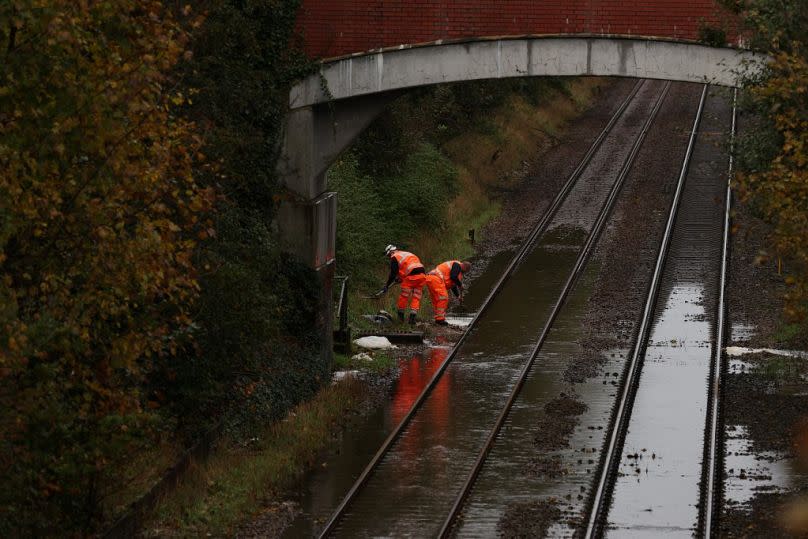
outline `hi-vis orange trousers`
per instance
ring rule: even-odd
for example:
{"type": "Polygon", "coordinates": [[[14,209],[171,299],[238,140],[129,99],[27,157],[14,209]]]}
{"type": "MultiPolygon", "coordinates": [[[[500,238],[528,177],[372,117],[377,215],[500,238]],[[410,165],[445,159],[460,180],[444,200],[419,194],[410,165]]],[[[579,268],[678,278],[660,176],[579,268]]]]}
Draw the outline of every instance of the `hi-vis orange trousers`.
{"type": "Polygon", "coordinates": [[[426,278],[426,274],[419,274],[415,275],[410,275],[404,278],[401,283],[401,290],[397,304],[397,308],[399,312],[404,312],[409,304],[411,313],[416,315],[419,309],[424,285],[426,278]]]}
{"type": "Polygon", "coordinates": [[[426,277],[426,284],[428,288],[433,308],[435,321],[445,320],[445,317],[449,301],[448,292],[445,286],[443,279],[440,275],[428,274],[426,277]]]}

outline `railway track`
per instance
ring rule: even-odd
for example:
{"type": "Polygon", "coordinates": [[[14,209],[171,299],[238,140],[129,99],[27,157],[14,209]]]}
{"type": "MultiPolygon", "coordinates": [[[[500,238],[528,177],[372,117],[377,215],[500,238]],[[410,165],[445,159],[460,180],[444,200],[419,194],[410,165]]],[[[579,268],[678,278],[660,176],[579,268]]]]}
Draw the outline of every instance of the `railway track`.
{"type": "MultiPolygon", "coordinates": [[[[637,516],[624,509],[626,505],[642,503],[645,511],[649,513],[654,510],[653,500],[638,501],[636,495],[626,494],[617,503],[614,499],[614,491],[619,480],[628,485],[627,473],[620,473],[621,461],[626,457],[637,462],[638,454],[631,455],[624,447],[628,433],[635,429],[642,432],[642,424],[631,426],[632,413],[638,406],[635,400],[641,385],[644,358],[648,353],[653,325],[665,326],[659,300],[665,268],[676,264],[675,258],[695,260],[712,258],[705,245],[688,250],[682,248],[684,232],[699,226],[705,229],[705,220],[698,208],[677,219],[693,150],[702,117],[708,88],[705,84],[676,190],[659,250],[653,275],[629,361],[626,366],[600,463],[595,490],[593,492],[583,535],[587,538],[604,536],[611,530],[616,530],[616,536],[625,528],[650,534],[659,533],[660,529],[689,536],[712,537],[720,498],[720,489],[715,486],[721,479],[720,399],[722,374],[726,368],[722,354],[725,322],[724,292],[726,281],[731,192],[729,181],[724,189],[720,241],[720,269],[718,273],[717,296],[715,307],[715,335],[711,342],[705,406],[707,410],[704,415],[703,458],[700,468],[698,492],[693,495],[692,502],[698,501],[698,518],[691,526],[675,524],[658,517],[653,526],[649,518],[630,521],[637,516]],[[679,226],[679,250],[672,258],[670,247],[676,236],[675,223],[679,226]],[[623,518],[610,517],[611,504],[621,507],[623,518]]],[[[735,112],[733,99],[731,137],[735,134],[735,112]]],[[[638,483],[642,483],[641,469],[637,467],[638,483]]],[[[728,176],[732,173],[732,161],[730,156],[728,176]]],[[[641,433],[635,437],[641,440],[649,440],[641,433]]],[[[624,491],[641,489],[627,486],[624,491]]],[[[668,275],[667,280],[676,279],[668,275]]]]}
{"type": "MultiPolygon", "coordinates": [[[[426,425],[416,417],[435,415],[435,409],[426,404],[432,394],[438,393],[451,382],[446,374],[459,352],[467,345],[470,358],[481,354],[468,339],[479,331],[478,320],[490,310],[496,318],[498,296],[512,293],[507,285],[514,281],[516,287],[522,279],[544,278],[559,281],[561,292],[553,291],[553,300],[536,339],[536,332],[530,340],[532,350],[520,369],[513,368],[516,361],[524,356],[515,354],[500,359],[507,364],[515,376],[503,386],[511,388],[506,403],[500,407],[493,429],[486,429],[488,433],[479,451],[470,451],[471,443],[463,439],[454,447],[442,448],[449,453],[478,454],[471,469],[463,462],[465,482],[460,488],[438,533],[442,535],[448,534],[485,459],[553,322],[581,272],[606,222],[626,176],[671,84],[642,81],[636,85],[605,127],[500,278],[467,329],[406,415],[388,437],[323,528],[320,536],[324,537],[340,532],[350,535],[361,533],[354,526],[343,529],[346,518],[363,521],[362,507],[356,508],[357,498],[363,496],[366,506],[382,502],[383,488],[390,485],[389,480],[396,475],[406,484],[412,469],[406,465],[407,447],[426,425]],[[590,202],[600,196],[602,202],[596,216],[585,218],[566,210],[568,220],[592,220],[583,246],[576,245],[577,257],[566,256],[570,266],[561,274],[528,274],[527,266],[542,254],[539,247],[550,225],[571,197],[590,202]],[[606,152],[598,157],[602,169],[618,166],[608,160],[616,149],[629,148],[619,161],[619,167],[610,181],[603,180],[596,171],[588,170],[599,151],[606,152]],[[582,185],[578,180],[587,173],[589,180],[582,185]],[[372,477],[378,484],[368,489],[372,477]],[[408,438],[409,431],[417,431],[408,438]]],[[[417,511],[410,524],[430,526],[417,511]]],[[[480,429],[473,426],[474,446],[479,447],[480,429]]],[[[467,402],[473,406],[473,389],[468,389],[467,402]]],[[[446,456],[446,463],[454,462],[455,454],[446,456]]],[[[423,528],[424,535],[435,535],[433,531],[423,528]]],[[[480,367],[469,360],[467,367],[480,367]]],[[[409,502],[400,499],[402,507],[409,502]]],[[[455,485],[447,485],[450,491],[455,485]]]]}

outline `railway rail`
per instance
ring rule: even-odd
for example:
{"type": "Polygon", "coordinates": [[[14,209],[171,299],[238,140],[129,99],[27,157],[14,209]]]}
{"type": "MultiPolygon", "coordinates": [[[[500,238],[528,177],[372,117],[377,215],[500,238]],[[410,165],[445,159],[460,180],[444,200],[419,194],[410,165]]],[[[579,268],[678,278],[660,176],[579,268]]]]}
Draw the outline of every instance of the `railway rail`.
{"type": "MultiPolygon", "coordinates": [[[[320,537],[326,537],[334,533],[347,510],[391,448],[400,437],[438,383],[466,339],[473,331],[480,317],[486,310],[519,265],[528,255],[538,239],[547,231],[547,227],[591,160],[646,81],[640,81],[634,87],[591,146],[589,150],[573,172],[502,275],[461,337],[408,412],[388,437],[361,474],[321,531],[320,537]]],[[[662,103],[670,85],[666,83],[657,96],[654,105],[622,166],[621,171],[613,183],[573,268],[534,347],[528,362],[523,365],[519,380],[524,380],[524,376],[529,370],[554,319],[562,305],[566,296],[586,262],[592,247],[596,242],[611,210],[625,178],[648,130],[662,103]]],[[[448,534],[469,489],[493,441],[510,406],[518,393],[521,382],[517,381],[510,397],[476,462],[449,515],[440,534],[448,534]]]]}
{"type": "MultiPolygon", "coordinates": [[[[607,529],[610,506],[626,437],[643,366],[643,360],[646,355],[664,267],[668,264],[669,250],[692,153],[702,116],[708,88],[705,84],[693,128],[658,255],[639,328],[636,334],[633,348],[622,379],[619,396],[610,425],[608,437],[601,458],[596,486],[592,496],[583,535],[588,538],[605,536],[607,529]]],[[[731,198],[731,186],[728,179],[725,191],[721,239],[719,282],[715,316],[715,336],[712,343],[712,353],[707,384],[708,411],[705,415],[704,444],[704,456],[701,466],[698,521],[694,530],[699,537],[712,537],[721,493],[715,485],[721,481],[721,391],[722,375],[726,368],[722,353],[724,336],[725,314],[724,291],[726,284],[731,198]]],[[[731,142],[735,134],[735,104],[733,99],[731,133],[731,142]]],[[[730,154],[728,178],[732,175],[732,158],[730,154]]]]}
{"type": "Polygon", "coordinates": [[[502,427],[545,341],[554,322],[574,285],[577,281],[599,238],[625,180],[670,87],[668,82],[659,96],[639,135],[635,140],[629,154],[622,164],[619,175],[615,181],[581,252],[572,271],[566,281],[549,317],[546,321],[528,360],[522,369],[515,385],[506,403],[477,458],[441,529],[439,537],[449,537],[455,522],[470,491],[491,450],[502,427]]]}

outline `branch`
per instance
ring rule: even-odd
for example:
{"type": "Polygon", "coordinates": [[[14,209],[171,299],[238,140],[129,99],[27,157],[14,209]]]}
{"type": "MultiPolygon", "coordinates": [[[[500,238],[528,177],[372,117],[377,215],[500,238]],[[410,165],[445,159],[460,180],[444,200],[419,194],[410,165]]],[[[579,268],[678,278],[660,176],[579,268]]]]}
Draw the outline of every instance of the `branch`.
{"type": "Polygon", "coordinates": [[[15,41],[17,32],[17,28],[12,19],[10,22],[10,30],[8,43],[7,50],[7,55],[11,54],[15,47],[15,41]]]}

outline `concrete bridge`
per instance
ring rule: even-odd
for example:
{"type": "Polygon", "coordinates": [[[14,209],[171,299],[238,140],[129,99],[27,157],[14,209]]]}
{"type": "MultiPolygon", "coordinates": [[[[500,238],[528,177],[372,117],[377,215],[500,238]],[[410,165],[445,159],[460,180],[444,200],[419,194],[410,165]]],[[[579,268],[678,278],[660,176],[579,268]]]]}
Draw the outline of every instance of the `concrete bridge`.
{"type": "Polygon", "coordinates": [[[283,150],[277,168],[289,195],[281,206],[278,219],[284,245],[318,269],[325,285],[324,322],[330,335],[329,301],[336,228],[336,194],[327,191],[326,171],[330,165],[392,100],[412,88],[432,84],[513,77],[590,75],[651,78],[736,86],[741,73],[757,69],[765,58],[744,49],[733,18],[711,0],[304,0],[297,22],[308,54],[323,59],[320,71],[291,89],[283,150]],[[727,42],[716,47],[697,42],[701,27],[722,28],[727,42]]]}

